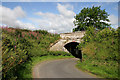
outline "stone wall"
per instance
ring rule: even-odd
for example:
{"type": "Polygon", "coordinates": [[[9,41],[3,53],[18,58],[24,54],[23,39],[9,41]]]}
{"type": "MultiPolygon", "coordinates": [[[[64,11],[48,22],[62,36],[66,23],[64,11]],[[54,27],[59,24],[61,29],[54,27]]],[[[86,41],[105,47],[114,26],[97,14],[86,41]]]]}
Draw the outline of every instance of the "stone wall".
{"type": "Polygon", "coordinates": [[[60,34],[61,39],[55,44],[54,45],[50,47],[50,51],[64,51],[68,52],[64,47],[64,45],[70,42],[76,42],[80,43],[81,42],[81,38],[84,36],[85,32],[86,31],[80,31],[78,32],[68,33],[64,33],[60,34]]]}

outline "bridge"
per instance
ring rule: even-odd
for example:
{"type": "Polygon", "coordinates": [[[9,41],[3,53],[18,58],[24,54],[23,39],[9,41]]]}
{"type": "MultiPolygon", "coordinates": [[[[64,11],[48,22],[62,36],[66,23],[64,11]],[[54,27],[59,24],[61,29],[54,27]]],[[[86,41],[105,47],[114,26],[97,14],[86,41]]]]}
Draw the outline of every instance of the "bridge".
{"type": "Polygon", "coordinates": [[[50,50],[51,51],[63,51],[72,53],[75,57],[76,55],[75,54],[76,50],[76,46],[80,44],[79,43],[83,40],[81,38],[84,36],[85,32],[86,31],[77,31],[79,32],[65,33],[60,34],[61,39],[54,44],[51,45],[50,50]]]}

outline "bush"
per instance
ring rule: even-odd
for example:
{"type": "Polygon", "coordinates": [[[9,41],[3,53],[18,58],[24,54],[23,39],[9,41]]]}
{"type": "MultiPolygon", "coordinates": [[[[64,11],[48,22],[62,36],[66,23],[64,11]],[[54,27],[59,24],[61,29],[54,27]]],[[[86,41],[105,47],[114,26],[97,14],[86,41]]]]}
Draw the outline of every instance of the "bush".
{"type": "Polygon", "coordinates": [[[45,30],[36,30],[33,32],[38,32],[45,35],[49,33],[45,30]]]}
{"type": "Polygon", "coordinates": [[[82,64],[80,61],[77,65],[78,67],[82,69],[98,75],[105,78],[118,78],[118,62],[120,59],[118,51],[119,50],[118,48],[119,44],[118,42],[119,38],[118,34],[120,34],[120,28],[117,29],[117,30],[110,28],[105,28],[102,30],[97,30],[97,32],[94,28],[90,27],[86,32],[85,36],[83,38],[83,42],[80,43],[78,47],[82,50],[83,56],[83,60],[82,64]]]}
{"type": "Polygon", "coordinates": [[[5,27],[7,28],[2,28],[2,57],[2,72],[3,70],[2,75],[3,75],[2,79],[4,80],[13,79],[13,80],[18,78],[18,74],[17,74],[19,70],[18,66],[22,65],[23,63],[31,61],[31,58],[34,57],[41,56],[39,57],[44,56],[45,56],[49,55],[48,51],[50,43],[52,43],[56,40],[59,39],[59,35],[52,35],[46,31],[40,30],[37,32],[32,31],[28,30],[12,28],[9,28],[5,27]]]}
{"type": "Polygon", "coordinates": [[[104,28],[106,29],[96,31],[94,28],[91,27],[90,26],[86,32],[85,36],[83,38],[83,42],[80,43],[78,47],[83,50],[81,51],[85,54],[89,55],[89,57],[93,57],[92,56],[97,59],[112,60],[116,60],[120,59],[118,57],[118,32],[119,34],[118,30],[113,29],[111,28],[112,29],[108,28],[104,28]]]}

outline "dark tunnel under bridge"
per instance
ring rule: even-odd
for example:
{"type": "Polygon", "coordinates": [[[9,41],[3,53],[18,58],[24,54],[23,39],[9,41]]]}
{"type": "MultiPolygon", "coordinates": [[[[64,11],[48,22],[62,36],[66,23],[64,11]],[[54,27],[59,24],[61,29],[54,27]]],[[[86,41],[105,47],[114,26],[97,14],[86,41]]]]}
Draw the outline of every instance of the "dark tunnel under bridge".
{"type": "Polygon", "coordinates": [[[71,42],[69,43],[68,43],[64,46],[71,54],[77,58],[82,59],[82,55],[81,50],[78,49],[77,46],[78,45],[80,44],[77,42],[71,42]]]}

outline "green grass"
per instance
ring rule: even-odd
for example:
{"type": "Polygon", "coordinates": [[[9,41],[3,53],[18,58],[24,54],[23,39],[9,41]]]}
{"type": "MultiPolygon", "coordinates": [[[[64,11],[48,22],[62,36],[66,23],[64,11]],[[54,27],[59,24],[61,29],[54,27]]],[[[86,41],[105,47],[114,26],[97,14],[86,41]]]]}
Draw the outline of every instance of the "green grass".
{"type": "Polygon", "coordinates": [[[27,78],[28,79],[32,78],[32,70],[34,67],[36,65],[44,61],[53,60],[58,59],[69,58],[73,58],[73,56],[44,56],[40,57],[35,57],[31,58],[32,60],[26,63],[23,64],[18,68],[22,68],[20,69],[19,69],[18,74],[19,72],[19,78],[23,77],[21,78],[27,78]]]}
{"type": "Polygon", "coordinates": [[[82,63],[78,61],[77,65],[75,66],[79,69],[82,69],[83,71],[87,71],[98,76],[98,77],[107,78],[118,78],[118,65],[117,61],[108,61],[100,60],[92,59],[91,57],[91,59],[87,57],[84,57],[84,61],[82,63]]]}
{"type": "MultiPolygon", "coordinates": [[[[41,30],[35,31],[26,30],[11,28],[3,28],[2,33],[2,68],[3,80],[7,80],[11,79],[13,80],[23,78],[31,78],[32,68],[34,65],[42,61],[48,60],[57,59],[65,57],[69,57],[71,56],[67,53],[63,52],[49,52],[50,44],[52,44],[61,38],[59,34],[51,34],[46,31],[41,30]]],[[[112,31],[108,29],[103,29],[105,30],[99,31],[94,33],[94,35],[90,35],[91,33],[91,31],[87,33],[87,34],[83,39],[83,43],[80,44],[79,47],[82,51],[83,53],[87,55],[87,57],[85,56],[83,56],[84,59],[83,63],[78,62],[77,67],[95,74],[105,78],[117,78],[118,70],[118,66],[117,61],[119,60],[118,49],[118,35],[119,31],[112,30],[112,31]]]]}
{"type": "Polygon", "coordinates": [[[119,41],[118,36],[119,38],[118,33],[120,33],[120,28],[116,30],[114,29],[104,28],[106,29],[95,31],[97,30],[90,28],[92,29],[87,30],[85,36],[83,38],[83,43],[82,41],[78,47],[82,50],[83,58],[84,59],[82,63],[78,62],[78,64],[76,66],[81,69],[85,71],[87,71],[97,75],[104,78],[118,78],[118,62],[120,59],[118,51],[119,50],[118,47],[119,46],[118,41],[118,39],[119,41]]]}
{"type": "MultiPolygon", "coordinates": [[[[49,46],[50,44],[55,42],[56,40],[60,39],[60,38],[59,34],[53,34],[46,32],[48,31],[41,30],[33,31],[21,29],[15,28],[3,28],[2,31],[2,80],[7,80],[11,79],[12,80],[19,79],[24,77],[24,75],[21,75],[28,72],[29,74],[30,70],[28,66],[31,66],[33,60],[31,59],[34,58],[45,56],[53,55],[57,56],[64,55],[62,56],[67,55],[68,55],[68,54],[61,52],[56,52],[58,53],[52,52],[50,54],[49,50],[49,46]],[[26,71],[23,71],[24,70],[26,71]]],[[[24,74],[27,76],[28,76],[28,74],[24,74]]]]}
{"type": "Polygon", "coordinates": [[[46,32],[48,31],[41,30],[33,31],[21,29],[13,28],[3,28],[2,37],[2,80],[21,80],[21,78],[24,79],[22,78],[32,79],[32,69],[34,65],[41,62],[42,61],[56,59],[71,57],[72,57],[70,53],[63,52],[59,51],[53,52],[54,51],[49,51],[50,45],[51,44],[60,39],[60,38],[59,34],[53,34],[46,32]]]}

